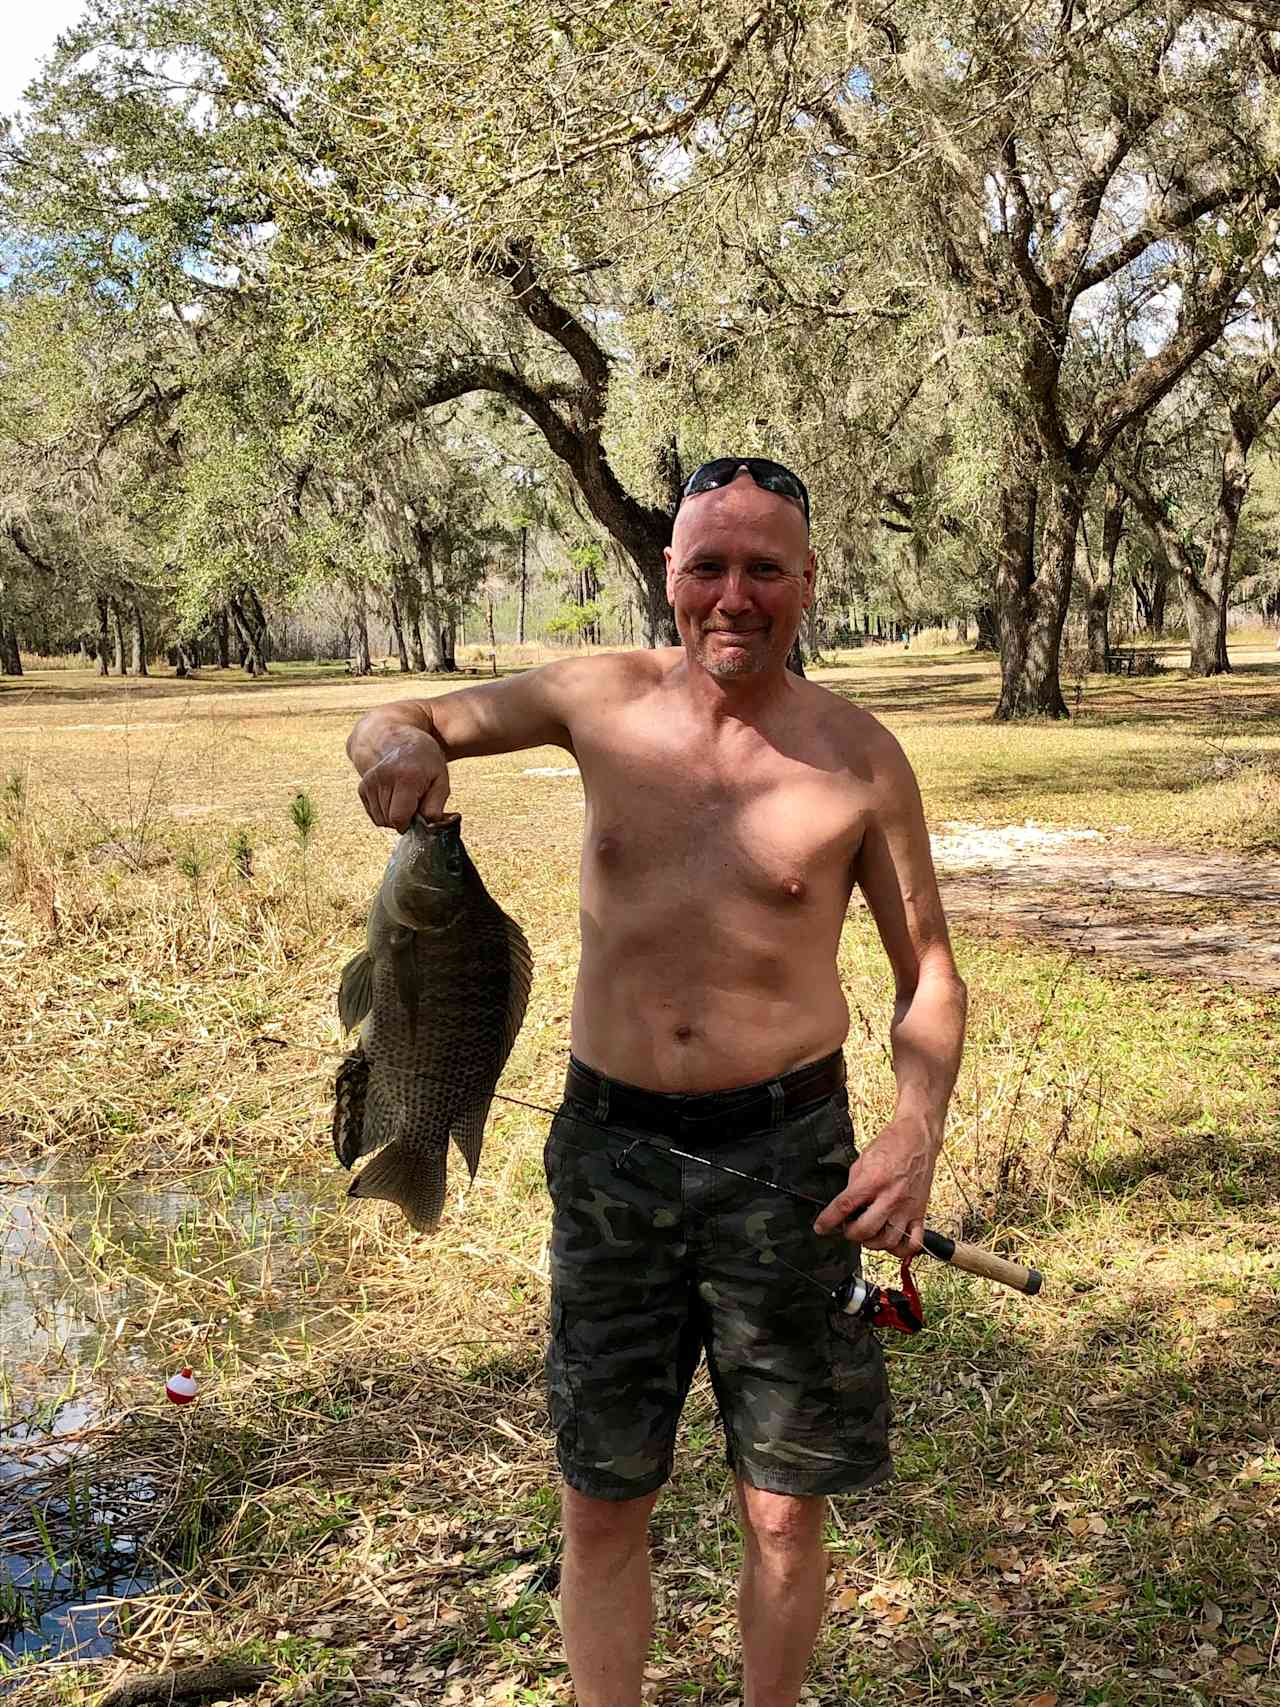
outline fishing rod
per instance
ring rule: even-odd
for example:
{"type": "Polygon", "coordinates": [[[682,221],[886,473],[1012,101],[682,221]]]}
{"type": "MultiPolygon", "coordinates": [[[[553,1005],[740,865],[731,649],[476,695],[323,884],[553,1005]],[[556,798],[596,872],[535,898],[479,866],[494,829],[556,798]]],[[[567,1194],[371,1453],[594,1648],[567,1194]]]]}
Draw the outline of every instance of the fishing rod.
{"type": "MultiPolygon", "coordinates": [[[[771,1259],[828,1295],[838,1312],[862,1320],[872,1327],[916,1334],[924,1327],[923,1305],[910,1268],[912,1257],[901,1259],[900,1288],[884,1287],[858,1273],[850,1274],[833,1289],[771,1251],[771,1259]]],[[[940,1262],[1009,1286],[1032,1297],[1041,1290],[1042,1273],[978,1247],[957,1241],[931,1229],[925,1229],[921,1247],[940,1262]]],[[[637,1136],[613,1163],[616,1170],[622,1172],[633,1150],[642,1145],[674,1158],[715,1170],[819,1208],[827,1207],[823,1199],[668,1144],[637,1136]]],[[[855,1220],[868,1207],[864,1205],[853,1210],[846,1220],[855,1220]]],[[[885,1223],[893,1231],[899,1231],[892,1223],[885,1223]]]]}
{"type": "MultiPolygon", "coordinates": [[[[875,1325],[915,1334],[923,1325],[923,1309],[910,1269],[911,1256],[901,1262],[901,1288],[884,1288],[860,1275],[851,1275],[833,1289],[774,1255],[774,1259],[829,1294],[837,1310],[875,1325]]],[[[1035,1297],[1044,1283],[1041,1272],[978,1246],[951,1238],[931,1228],[923,1229],[922,1250],[941,1263],[1035,1297]]],[[[817,1208],[826,1208],[825,1201],[804,1192],[658,1140],[636,1135],[612,1164],[621,1172],[633,1150],[641,1145],[684,1161],[743,1180],[817,1208]]],[[[560,1111],[495,1089],[491,1098],[556,1119],[560,1111]]],[[[261,1033],[254,1041],[330,1055],[338,1052],[261,1033]]],[[[585,1113],[574,1113],[572,1119],[615,1136],[613,1128],[585,1113]]],[[[869,1206],[863,1205],[852,1211],[848,1219],[856,1219],[869,1206]]],[[[434,1075],[415,1075],[443,1083],[434,1075]]],[[[906,1231],[886,1222],[891,1231],[906,1231]]]]}

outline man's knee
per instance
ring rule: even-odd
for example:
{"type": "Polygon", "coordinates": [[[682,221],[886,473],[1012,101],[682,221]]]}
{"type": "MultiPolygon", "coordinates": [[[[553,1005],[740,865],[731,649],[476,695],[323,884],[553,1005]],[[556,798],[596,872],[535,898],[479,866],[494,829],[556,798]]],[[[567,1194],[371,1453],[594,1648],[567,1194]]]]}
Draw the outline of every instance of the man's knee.
{"type": "Polygon", "coordinates": [[[747,1544],[762,1554],[779,1559],[804,1557],[821,1547],[827,1500],[821,1496],[795,1496],[758,1489],[739,1481],[738,1492],[747,1544]]]}
{"type": "Polygon", "coordinates": [[[657,1498],[656,1492],[628,1500],[606,1500],[585,1495],[566,1485],[561,1492],[562,1529],[567,1544],[579,1551],[605,1559],[624,1559],[647,1544],[648,1521],[657,1498]]]}

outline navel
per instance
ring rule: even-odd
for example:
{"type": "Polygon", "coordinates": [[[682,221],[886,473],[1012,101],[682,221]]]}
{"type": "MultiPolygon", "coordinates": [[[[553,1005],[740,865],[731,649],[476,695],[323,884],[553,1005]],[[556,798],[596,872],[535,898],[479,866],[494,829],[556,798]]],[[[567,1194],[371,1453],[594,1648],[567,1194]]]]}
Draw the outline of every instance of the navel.
{"type": "Polygon", "coordinates": [[[673,1034],[675,1041],[682,1043],[690,1041],[693,1036],[693,1027],[687,1024],[682,1024],[675,1027],[673,1034]]]}

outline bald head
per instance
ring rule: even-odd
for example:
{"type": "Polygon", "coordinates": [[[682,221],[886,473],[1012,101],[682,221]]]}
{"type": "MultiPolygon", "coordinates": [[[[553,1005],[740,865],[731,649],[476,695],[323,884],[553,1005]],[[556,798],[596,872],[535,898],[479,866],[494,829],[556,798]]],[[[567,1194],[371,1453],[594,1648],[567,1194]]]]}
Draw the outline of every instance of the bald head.
{"type": "Polygon", "coordinates": [[[791,554],[798,550],[802,558],[808,552],[809,531],[802,506],[796,500],[759,487],[744,467],[728,484],[683,498],[673,526],[672,551],[678,554],[687,539],[697,537],[707,529],[734,527],[766,530],[775,545],[785,543],[791,554]]]}

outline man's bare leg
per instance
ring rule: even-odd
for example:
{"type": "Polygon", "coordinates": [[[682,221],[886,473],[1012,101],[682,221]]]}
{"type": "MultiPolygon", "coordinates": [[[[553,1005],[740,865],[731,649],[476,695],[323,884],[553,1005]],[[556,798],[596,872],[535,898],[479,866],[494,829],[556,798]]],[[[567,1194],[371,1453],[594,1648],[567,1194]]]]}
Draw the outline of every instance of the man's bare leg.
{"type": "Polygon", "coordinates": [[[744,1707],[795,1707],[822,1618],[825,1597],[826,1557],[821,1539],[827,1504],[824,1498],[784,1495],[757,1489],[739,1479],[738,1496],[744,1531],[744,1554],[738,1608],[744,1663],[744,1707]]]}
{"type": "Polygon", "coordinates": [[[578,1707],[640,1707],[644,1666],[651,1638],[652,1608],[648,1551],[648,1520],[658,1494],[617,1502],[588,1497],[566,1486],[562,1494],[562,1525],[564,1540],[560,1594],[562,1631],[578,1707]]]}

